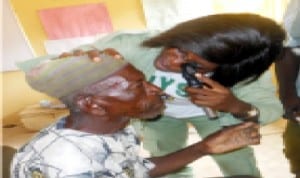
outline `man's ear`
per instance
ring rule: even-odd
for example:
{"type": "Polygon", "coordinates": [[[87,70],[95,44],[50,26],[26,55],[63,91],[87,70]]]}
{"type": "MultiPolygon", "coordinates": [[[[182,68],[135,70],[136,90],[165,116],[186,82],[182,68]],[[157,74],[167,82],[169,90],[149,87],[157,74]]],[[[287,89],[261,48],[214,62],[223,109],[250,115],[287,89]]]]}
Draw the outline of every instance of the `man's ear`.
{"type": "Polygon", "coordinates": [[[101,98],[99,97],[97,97],[97,102],[94,101],[96,101],[93,96],[89,95],[80,95],[76,97],[75,101],[77,106],[80,110],[80,111],[94,115],[99,116],[103,116],[107,114],[106,110],[105,109],[101,103],[101,98]]]}

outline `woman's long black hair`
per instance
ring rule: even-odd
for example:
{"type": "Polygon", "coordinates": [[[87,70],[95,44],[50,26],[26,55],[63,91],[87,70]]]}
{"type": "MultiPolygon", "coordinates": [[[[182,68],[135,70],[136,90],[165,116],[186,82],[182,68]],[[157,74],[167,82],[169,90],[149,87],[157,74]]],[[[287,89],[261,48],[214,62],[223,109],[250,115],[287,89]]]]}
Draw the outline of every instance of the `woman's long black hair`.
{"type": "Polygon", "coordinates": [[[186,51],[190,51],[198,55],[207,60],[219,65],[216,70],[212,78],[222,84],[222,85],[230,87],[241,81],[248,79],[254,80],[258,78],[262,73],[266,71],[278,56],[283,48],[283,42],[285,39],[285,32],[281,26],[271,19],[254,14],[241,13],[239,14],[219,14],[202,17],[182,23],[159,35],[143,42],[142,46],[149,47],[174,47],[186,51]]]}

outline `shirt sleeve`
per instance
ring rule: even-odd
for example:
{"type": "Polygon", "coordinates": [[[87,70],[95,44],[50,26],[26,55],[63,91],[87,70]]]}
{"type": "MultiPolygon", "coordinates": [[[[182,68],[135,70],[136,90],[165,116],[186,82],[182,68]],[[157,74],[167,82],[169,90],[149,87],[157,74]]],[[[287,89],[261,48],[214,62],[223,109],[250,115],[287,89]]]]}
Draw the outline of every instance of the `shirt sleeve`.
{"type": "Polygon", "coordinates": [[[291,0],[286,10],[283,21],[284,28],[285,28],[288,34],[288,40],[286,45],[292,47],[300,46],[300,1],[298,0],[291,0]]]}
{"type": "Polygon", "coordinates": [[[140,163],[135,165],[135,170],[139,170],[138,173],[137,171],[135,176],[138,177],[144,178],[148,178],[149,176],[148,172],[155,167],[155,164],[148,160],[141,157],[140,156],[139,162],[140,163]]]}
{"type": "MultiPolygon", "coordinates": [[[[276,93],[276,88],[273,82],[272,77],[270,70],[267,70],[257,81],[241,86],[237,86],[232,89],[233,93],[240,99],[244,101],[253,105],[258,108],[260,112],[259,121],[260,124],[263,125],[273,122],[281,118],[283,113],[283,107],[276,93]]],[[[221,125],[230,125],[240,123],[241,121],[233,116],[229,113],[225,113],[220,119],[221,125]]]]}

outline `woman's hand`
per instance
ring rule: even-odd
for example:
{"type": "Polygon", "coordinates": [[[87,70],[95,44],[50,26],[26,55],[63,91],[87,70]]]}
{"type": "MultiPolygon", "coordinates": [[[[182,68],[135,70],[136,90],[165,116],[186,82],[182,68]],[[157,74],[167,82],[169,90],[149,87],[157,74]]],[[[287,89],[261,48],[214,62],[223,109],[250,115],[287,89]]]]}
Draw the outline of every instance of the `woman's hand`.
{"type": "Polygon", "coordinates": [[[121,59],[122,57],[122,55],[114,49],[112,48],[107,48],[103,50],[94,49],[86,51],[84,51],[80,49],[75,50],[71,52],[65,52],[59,55],[58,57],[59,59],[62,58],[74,56],[77,56],[88,55],[91,60],[95,62],[97,62],[101,61],[100,53],[101,54],[105,54],[113,57],[114,58],[121,59]]]}
{"type": "Polygon", "coordinates": [[[196,77],[205,84],[203,88],[198,88],[188,87],[187,86],[186,91],[189,95],[192,102],[200,107],[203,106],[212,108],[212,109],[224,112],[229,112],[233,114],[240,113],[247,111],[251,108],[251,105],[240,100],[230,91],[230,89],[223,86],[217,82],[205,76],[198,73],[197,72],[196,77]]]}

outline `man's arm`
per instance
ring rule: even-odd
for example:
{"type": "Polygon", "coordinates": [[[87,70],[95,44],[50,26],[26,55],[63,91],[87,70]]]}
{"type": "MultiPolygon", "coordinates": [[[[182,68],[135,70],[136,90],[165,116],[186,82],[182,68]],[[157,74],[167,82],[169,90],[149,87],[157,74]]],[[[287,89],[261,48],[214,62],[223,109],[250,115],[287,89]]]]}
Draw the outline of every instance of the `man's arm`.
{"type": "Polygon", "coordinates": [[[201,141],[194,144],[188,147],[173,153],[160,157],[153,157],[148,159],[155,164],[155,168],[151,169],[149,173],[150,177],[155,177],[164,175],[178,170],[182,168],[188,164],[201,157],[212,154],[218,154],[232,151],[243,147],[248,145],[259,144],[260,142],[259,128],[258,124],[251,122],[246,122],[241,124],[233,126],[228,127],[212,134],[207,137],[201,141]]]}
{"type": "Polygon", "coordinates": [[[281,58],[275,62],[275,69],[277,80],[278,78],[279,94],[280,100],[281,100],[284,106],[285,110],[285,116],[289,119],[294,119],[294,112],[300,112],[300,98],[297,96],[296,81],[298,74],[300,62],[300,56],[297,56],[293,51],[292,53],[292,48],[286,48],[281,58]]]}

